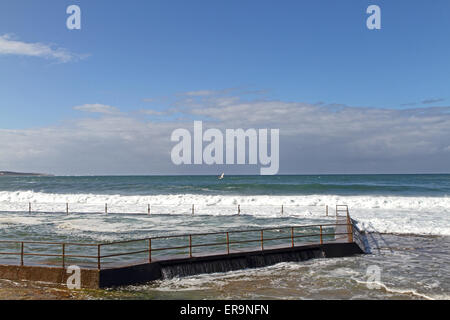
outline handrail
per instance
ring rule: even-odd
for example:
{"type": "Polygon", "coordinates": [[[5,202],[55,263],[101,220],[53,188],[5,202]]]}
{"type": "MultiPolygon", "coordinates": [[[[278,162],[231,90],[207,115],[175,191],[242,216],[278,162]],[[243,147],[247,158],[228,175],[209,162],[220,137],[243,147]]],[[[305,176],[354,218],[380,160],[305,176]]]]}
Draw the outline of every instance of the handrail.
{"type": "MultiPolygon", "coordinates": [[[[170,247],[156,248],[152,248],[151,251],[161,251],[181,249],[189,249],[189,257],[192,257],[192,249],[197,247],[220,246],[227,245],[227,249],[228,249],[228,245],[235,244],[262,242],[262,247],[264,251],[263,245],[264,241],[270,241],[292,239],[312,237],[321,237],[321,241],[320,244],[324,244],[322,236],[350,235],[347,233],[338,233],[333,233],[312,234],[306,235],[299,235],[291,237],[284,237],[268,238],[258,239],[245,240],[224,242],[213,243],[201,244],[192,244],[181,246],[170,247]]],[[[134,254],[150,252],[148,249],[131,252],[125,252],[100,256],[100,258],[106,258],[115,257],[134,254]]],[[[227,250],[227,254],[230,254],[228,250],[227,250]]],[[[139,241],[144,241],[143,239],[139,241]]]]}
{"type": "MultiPolygon", "coordinates": [[[[286,244],[286,248],[291,247],[295,247],[295,240],[303,238],[319,238],[308,244],[321,245],[327,242],[325,237],[344,235],[348,236],[348,242],[361,241],[360,232],[356,227],[353,227],[353,221],[350,217],[347,206],[346,212],[347,214],[346,223],[339,222],[342,220],[337,219],[336,223],[304,225],[243,230],[236,230],[220,232],[175,235],[159,236],[148,238],[99,243],[52,242],[48,241],[26,241],[0,240],[0,244],[11,244],[20,245],[20,252],[0,252],[0,255],[20,255],[20,265],[24,267],[24,258],[32,256],[39,257],[45,257],[62,258],[61,264],[64,269],[67,258],[91,259],[97,259],[97,269],[102,269],[102,259],[122,256],[126,256],[147,253],[149,262],[152,262],[152,253],[157,252],[173,250],[183,250],[188,249],[188,257],[193,258],[193,249],[197,248],[216,247],[226,246],[227,255],[232,253],[231,246],[235,245],[255,243],[260,243],[260,250],[264,251],[271,248],[265,245],[269,242],[290,240],[290,244],[286,244]],[[136,246],[130,251],[114,253],[104,252],[102,255],[101,248],[116,245],[141,242],[147,242],[147,246],[144,250],[136,246]],[[92,255],[80,254],[67,254],[67,246],[90,247],[97,247],[97,253],[92,255]],[[152,247],[156,240],[180,239],[181,241],[188,236],[188,243],[166,247],[152,247]],[[49,246],[61,246],[61,253],[49,252],[43,252],[42,247],[38,252],[26,251],[26,245],[38,245],[47,246],[43,249],[48,249],[49,246]],[[217,242],[197,243],[193,241],[196,238],[210,236],[213,235],[221,235],[223,238],[216,238],[217,242]],[[235,234],[254,233],[259,232],[259,236],[246,239],[235,240],[230,237],[235,234]],[[346,226],[346,232],[338,232],[337,226],[346,226]],[[273,231],[279,231],[285,233],[278,236],[274,236],[273,231]],[[295,232],[304,232],[312,228],[316,229],[307,233],[299,234],[295,232]],[[335,227],[334,232],[328,231],[331,227],[335,227]],[[225,237],[226,241],[222,240],[225,237]]],[[[246,250],[255,249],[254,247],[248,248],[247,246],[246,250]]]]}
{"type": "MultiPolygon", "coordinates": [[[[18,204],[27,205],[32,204],[37,205],[42,204],[40,205],[49,204],[60,205],[64,207],[67,204],[75,205],[98,206],[104,206],[106,202],[85,202],[87,203],[79,202],[66,202],[68,201],[60,202],[47,202],[25,201],[0,201],[0,204],[4,203],[11,204],[18,204]]],[[[282,207],[280,206],[289,207],[302,207],[306,208],[309,207],[313,207],[317,208],[319,206],[311,205],[290,204],[286,204],[282,203],[276,204],[251,204],[247,205],[239,204],[233,204],[214,206],[217,207],[223,207],[236,208],[240,205],[246,207],[268,207],[266,206],[275,207],[282,207]]],[[[152,204],[151,207],[167,207],[173,204],[152,204]]],[[[182,203],[181,205],[191,208],[192,203],[182,203]]],[[[114,205],[120,206],[127,205],[126,203],[117,203],[114,205]]],[[[148,203],[144,202],[140,202],[146,209],[148,204],[148,203]]],[[[327,207],[324,204],[323,207],[327,207]]],[[[338,205],[341,206],[346,206],[344,205],[338,205]]],[[[204,206],[209,206],[205,204],[204,206]]]]}
{"type": "MultiPolygon", "coordinates": [[[[113,212],[110,210],[113,205],[112,204],[96,202],[94,203],[64,202],[50,202],[16,201],[0,201],[0,207],[4,204],[10,205],[14,204],[15,206],[14,210],[7,210],[5,211],[23,212],[27,212],[31,214],[33,212],[48,212],[44,209],[36,210],[37,207],[44,205],[49,205],[53,206],[49,213],[59,213],[64,214],[74,213],[97,214],[117,214],[150,215],[154,214],[154,208],[165,208],[170,207],[170,204],[156,204],[152,205],[144,202],[133,205],[138,212],[113,212]],[[71,211],[74,205],[76,209],[82,207],[88,207],[91,211],[86,212],[81,209],[71,211]],[[24,210],[18,210],[17,206],[22,209],[24,210]],[[95,207],[98,209],[91,209],[95,207]]],[[[282,216],[285,212],[285,208],[294,208],[305,209],[309,211],[314,209],[315,213],[319,213],[327,218],[329,205],[313,206],[315,205],[286,204],[282,203],[278,204],[241,204],[219,205],[211,207],[205,204],[203,205],[195,205],[186,203],[179,206],[180,209],[184,211],[184,214],[195,214],[195,212],[199,210],[215,208],[217,209],[224,208],[233,209],[239,216],[242,211],[249,210],[249,208],[267,207],[279,209],[277,210],[282,216]]],[[[118,203],[114,206],[119,207],[129,206],[127,204],[118,203]]],[[[0,210],[0,212],[5,212],[4,210],[0,210]]]]}
{"type": "Polygon", "coordinates": [[[62,258],[62,267],[65,268],[65,258],[97,259],[97,256],[87,255],[66,254],[66,246],[92,247],[97,246],[97,244],[87,243],[61,242],[35,241],[24,241],[4,240],[0,240],[0,244],[11,244],[20,245],[20,252],[0,252],[0,255],[20,255],[20,265],[24,267],[24,257],[28,256],[41,257],[57,257],[62,258]],[[61,246],[62,250],[62,254],[50,253],[46,253],[26,252],[24,246],[28,244],[35,245],[61,246]]]}
{"type": "MultiPolygon", "coordinates": [[[[325,224],[305,225],[278,227],[258,229],[240,230],[236,230],[228,231],[229,234],[236,233],[242,233],[259,232],[262,230],[266,231],[281,230],[295,228],[295,229],[300,228],[324,227],[341,226],[347,226],[347,223],[334,223],[330,224],[325,224]]],[[[177,238],[188,237],[189,235],[196,236],[207,236],[212,235],[225,234],[225,232],[213,232],[209,233],[200,233],[190,234],[176,235],[158,236],[150,238],[153,240],[164,239],[177,238]]],[[[138,239],[134,239],[119,241],[117,241],[102,243],[102,246],[121,244],[144,241],[149,239],[149,238],[142,238],[138,239]]]]}

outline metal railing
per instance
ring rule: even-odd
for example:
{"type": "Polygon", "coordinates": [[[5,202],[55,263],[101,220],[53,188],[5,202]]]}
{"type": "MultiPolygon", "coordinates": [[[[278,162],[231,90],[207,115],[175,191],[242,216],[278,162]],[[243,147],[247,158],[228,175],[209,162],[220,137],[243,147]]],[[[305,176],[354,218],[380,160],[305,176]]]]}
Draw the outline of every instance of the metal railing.
{"type": "MultiPolygon", "coordinates": [[[[126,262],[130,265],[135,265],[142,261],[142,255],[146,255],[145,262],[151,263],[156,260],[165,260],[195,257],[193,251],[198,248],[222,248],[218,251],[208,252],[203,251],[199,256],[245,252],[261,251],[273,249],[295,247],[299,245],[317,245],[335,241],[336,236],[347,235],[347,242],[353,242],[354,233],[359,232],[353,225],[351,218],[347,214],[347,223],[322,224],[246,230],[180,235],[172,235],[95,244],[89,243],[71,243],[24,241],[0,241],[0,244],[20,245],[20,251],[6,252],[0,252],[0,256],[20,256],[20,266],[25,266],[25,257],[43,257],[57,259],[61,259],[61,267],[65,268],[67,259],[83,259],[82,263],[87,263],[86,259],[96,261],[96,267],[99,271],[105,264],[105,259],[127,257],[126,262]],[[72,246],[77,248],[88,247],[97,252],[91,255],[81,254],[67,254],[67,248],[72,246]],[[156,243],[163,240],[175,240],[176,244],[172,246],[155,246],[156,243]],[[194,240],[207,238],[212,236],[216,238],[216,242],[201,241],[194,244],[194,240]],[[336,232],[337,226],[347,226],[347,232],[336,232]],[[117,252],[113,246],[120,246],[119,250],[131,246],[128,251],[117,252]],[[140,255],[140,258],[130,263],[128,257],[140,255]],[[171,256],[161,256],[161,253],[175,252],[179,253],[171,256]],[[37,252],[28,250],[30,246],[39,247],[37,252]],[[256,233],[258,237],[249,237],[248,233],[256,233]],[[50,245],[53,249],[52,254],[46,251],[50,245]],[[230,239],[236,235],[240,235],[241,239],[230,239]],[[275,236],[282,232],[283,236],[275,236]]],[[[44,265],[58,265],[57,261],[45,261],[44,265]]],[[[114,260],[111,264],[106,261],[106,266],[119,262],[114,260]]],[[[28,261],[33,265],[38,263],[35,261],[28,261]]],[[[90,266],[95,266],[95,262],[90,262],[90,266]]]]}
{"type": "Polygon", "coordinates": [[[72,254],[67,254],[67,249],[70,247],[95,247],[99,244],[84,243],[64,242],[65,243],[59,242],[33,241],[24,241],[4,240],[0,240],[0,245],[11,245],[16,247],[19,246],[20,250],[19,252],[13,251],[6,252],[4,251],[0,252],[0,256],[9,256],[20,255],[20,266],[25,266],[25,256],[34,257],[57,258],[61,258],[61,266],[64,268],[66,264],[66,259],[69,258],[92,259],[97,259],[97,256],[82,255],[72,254]],[[39,253],[45,249],[49,249],[47,248],[52,247],[52,252],[57,251],[56,247],[59,247],[61,253],[39,253]],[[31,246],[38,247],[36,251],[27,251],[27,246],[31,246]]]}
{"type": "Polygon", "coordinates": [[[339,213],[343,213],[347,223],[347,231],[349,239],[349,243],[354,241],[354,237],[357,237],[357,239],[359,243],[357,244],[361,247],[362,243],[363,243],[361,238],[360,231],[356,228],[354,228],[353,222],[350,216],[349,211],[348,205],[336,205],[336,218],[338,223],[340,217],[342,217],[339,213]]]}
{"type": "Polygon", "coordinates": [[[185,204],[179,205],[173,210],[173,205],[149,204],[134,204],[130,205],[117,203],[113,205],[106,203],[80,203],[58,202],[14,202],[4,201],[0,203],[0,212],[13,212],[44,213],[63,213],[67,214],[74,213],[97,214],[137,214],[142,215],[165,214],[173,214],[175,210],[179,214],[190,214],[192,215],[200,213],[205,210],[220,210],[227,209],[226,211],[230,213],[239,215],[258,210],[258,208],[273,208],[273,212],[281,215],[293,213],[305,212],[326,216],[331,216],[328,205],[321,206],[280,204],[278,205],[267,204],[255,205],[251,204],[221,205],[215,205],[211,206],[194,204],[185,204]],[[130,206],[136,209],[132,212],[127,212],[130,206]],[[167,208],[172,208],[171,210],[163,210],[167,208]]]}

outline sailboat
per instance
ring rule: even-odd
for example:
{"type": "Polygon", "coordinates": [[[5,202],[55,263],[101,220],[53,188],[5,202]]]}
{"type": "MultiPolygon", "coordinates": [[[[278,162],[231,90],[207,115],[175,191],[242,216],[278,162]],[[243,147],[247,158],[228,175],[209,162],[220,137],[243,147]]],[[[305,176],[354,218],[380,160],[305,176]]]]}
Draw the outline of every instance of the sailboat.
{"type": "Polygon", "coordinates": [[[221,180],[224,178],[224,173],[222,173],[218,179],[221,180]]]}

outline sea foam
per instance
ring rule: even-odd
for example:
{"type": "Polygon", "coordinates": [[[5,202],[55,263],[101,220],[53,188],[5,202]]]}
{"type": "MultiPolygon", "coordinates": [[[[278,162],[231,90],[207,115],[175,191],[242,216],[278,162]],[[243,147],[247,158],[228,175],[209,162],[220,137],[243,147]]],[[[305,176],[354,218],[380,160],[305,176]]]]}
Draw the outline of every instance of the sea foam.
{"type": "Polygon", "coordinates": [[[348,204],[351,216],[358,221],[358,225],[362,230],[386,233],[429,235],[450,235],[450,197],[365,196],[311,195],[276,196],[258,195],[237,196],[233,195],[204,195],[192,194],[131,196],[123,195],[77,194],[67,194],[45,193],[29,191],[13,192],[2,191],[0,195],[0,212],[28,212],[30,202],[33,212],[66,212],[66,203],[69,203],[69,212],[84,213],[94,212],[99,213],[105,212],[105,203],[109,213],[136,213],[147,214],[149,204],[152,214],[192,214],[192,206],[196,215],[236,215],[240,205],[240,213],[262,217],[296,216],[321,217],[325,215],[327,205],[329,215],[333,217],[336,204],[348,204]]]}

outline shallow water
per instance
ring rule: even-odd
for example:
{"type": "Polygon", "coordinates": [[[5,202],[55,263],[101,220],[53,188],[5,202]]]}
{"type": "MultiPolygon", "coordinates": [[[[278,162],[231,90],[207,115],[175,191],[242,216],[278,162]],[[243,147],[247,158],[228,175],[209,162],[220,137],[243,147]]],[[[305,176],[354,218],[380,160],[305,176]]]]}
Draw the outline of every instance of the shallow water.
{"type": "Polygon", "coordinates": [[[262,268],[243,270],[225,273],[207,274],[156,281],[145,285],[133,286],[112,289],[71,291],[63,287],[41,283],[19,282],[0,280],[0,299],[174,299],[450,299],[450,237],[422,237],[372,234],[369,238],[372,254],[332,259],[316,259],[298,263],[290,262],[262,268]],[[379,282],[372,282],[367,270],[376,266],[381,270],[379,282]]]}
{"type": "Polygon", "coordinates": [[[268,267],[217,274],[208,274],[157,281],[146,285],[126,287],[102,292],[94,296],[98,298],[119,299],[450,299],[450,237],[421,237],[372,234],[369,242],[372,249],[372,254],[332,259],[318,259],[301,262],[282,263],[268,267]],[[381,270],[379,282],[373,282],[367,269],[375,266],[381,270]]]}
{"type": "MultiPolygon", "coordinates": [[[[371,233],[367,237],[372,254],[351,257],[332,259],[319,259],[296,263],[290,262],[257,269],[251,269],[219,274],[209,274],[162,280],[139,286],[132,286],[107,290],[92,290],[74,294],[64,288],[52,289],[50,299],[59,296],[65,299],[79,298],[108,299],[369,299],[450,299],[450,236],[415,236],[371,233]],[[371,281],[368,268],[380,268],[380,279],[375,282],[371,281]]],[[[240,216],[202,216],[176,215],[147,216],[99,215],[79,214],[65,215],[50,213],[29,214],[13,213],[8,214],[2,213],[1,218],[0,239],[23,238],[34,240],[73,240],[86,242],[133,238],[183,232],[210,232],[236,229],[332,222],[333,218],[306,216],[265,218],[248,215],[240,216]]],[[[0,281],[0,292],[11,294],[11,285],[15,288],[15,293],[20,297],[25,291],[38,297],[46,296],[46,284],[34,285],[32,290],[24,285],[14,285],[10,282],[0,281]]]]}

